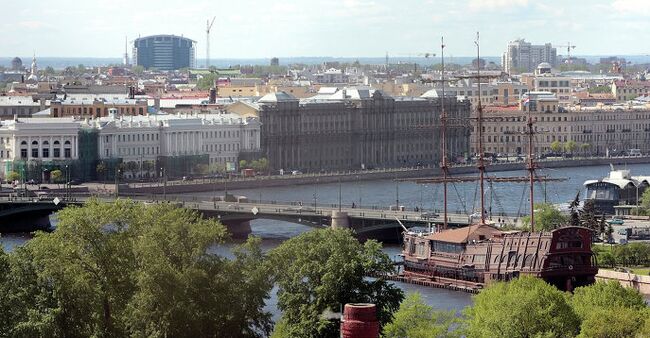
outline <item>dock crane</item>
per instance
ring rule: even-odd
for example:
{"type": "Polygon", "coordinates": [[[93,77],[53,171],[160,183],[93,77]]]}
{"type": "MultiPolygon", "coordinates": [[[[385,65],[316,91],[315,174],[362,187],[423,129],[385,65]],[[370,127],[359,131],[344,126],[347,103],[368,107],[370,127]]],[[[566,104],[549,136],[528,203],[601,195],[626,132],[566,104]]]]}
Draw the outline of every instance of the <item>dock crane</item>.
{"type": "Polygon", "coordinates": [[[216,18],[216,15],[210,22],[209,18],[206,23],[206,69],[209,69],[210,65],[210,31],[213,25],[216,18]]]}
{"type": "Polygon", "coordinates": [[[556,45],[556,47],[559,47],[566,48],[567,52],[567,63],[572,63],[571,54],[571,50],[576,48],[576,46],[571,44],[569,41],[566,45],[556,45]]]}

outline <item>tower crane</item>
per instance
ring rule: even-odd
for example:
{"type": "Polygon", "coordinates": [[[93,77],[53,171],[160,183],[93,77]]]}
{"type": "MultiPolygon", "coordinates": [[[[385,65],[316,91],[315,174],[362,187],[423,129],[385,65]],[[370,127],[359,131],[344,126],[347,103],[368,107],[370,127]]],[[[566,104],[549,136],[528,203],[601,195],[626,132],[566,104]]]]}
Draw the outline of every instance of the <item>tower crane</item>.
{"type": "Polygon", "coordinates": [[[206,68],[209,69],[210,65],[210,31],[213,25],[216,18],[216,15],[210,22],[209,18],[206,23],[206,68]]]}
{"type": "Polygon", "coordinates": [[[567,52],[567,63],[572,63],[571,54],[571,50],[576,48],[576,46],[571,44],[569,41],[566,45],[556,45],[556,47],[559,47],[566,48],[567,52]]]}
{"type": "MultiPolygon", "coordinates": [[[[435,57],[436,55],[436,53],[428,52],[423,52],[419,53],[400,53],[396,55],[403,56],[408,56],[409,58],[416,57],[422,57],[426,58],[435,57]]],[[[413,62],[414,68],[414,73],[418,72],[417,71],[417,62],[413,62]]],[[[410,60],[409,61],[409,63],[411,63],[410,60]]]]}

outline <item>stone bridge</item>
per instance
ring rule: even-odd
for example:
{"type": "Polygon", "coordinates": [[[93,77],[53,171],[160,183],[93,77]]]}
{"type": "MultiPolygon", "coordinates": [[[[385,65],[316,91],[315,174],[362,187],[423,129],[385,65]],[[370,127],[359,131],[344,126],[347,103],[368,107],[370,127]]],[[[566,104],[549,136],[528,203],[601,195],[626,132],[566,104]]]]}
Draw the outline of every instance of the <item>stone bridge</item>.
{"type": "MultiPolygon", "coordinates": [[[[403,211],[327,206],[309,206],[294,204],[260,203],[253,201],[244,202],[210,201],[201,200],[191,196],[173,196],[166,200],[157,199],[155,200],[143,197],[128,197],[135,201],[147,204],[158,203],[177,203],[181,206],[196,210],[205,216],[219,219],[235,237],[245,237],[251,232],[250,221],[256,219],[266,219],[277,220],[300,224],[316,228],[328,227],[353,229],[360,239],[375,239],[385,241],[399,241],[402,230],[400,222],[407,227],[431,227],[444,222],[440,215],[411,211],[403,211]]],[[[49,225],[49,215],[70,204],[81,204],[92,197],[84,196],[77,196],[70,199],[62,199],[57,205],[52,200],[0,198],[0,232],[17,231],[30,231],[36,229],[46,229],[49,225]],[[31,222],[33,227],[29,230],[24,227],[31,222]]],[[[453,226],[464,226],[470,224],[470,216],[463,214],[448,214],[448,225],[453,226]]],[[[95,197],[102,201],[109,202],[115,199],[112,197],[95,197]]]]}

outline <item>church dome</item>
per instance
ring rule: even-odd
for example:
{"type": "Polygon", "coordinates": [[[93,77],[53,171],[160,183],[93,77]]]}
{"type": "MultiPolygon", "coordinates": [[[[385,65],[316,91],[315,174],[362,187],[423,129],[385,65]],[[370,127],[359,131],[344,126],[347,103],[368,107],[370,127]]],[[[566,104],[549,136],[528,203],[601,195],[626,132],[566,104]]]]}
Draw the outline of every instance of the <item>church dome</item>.
{"type": "Polygon", "coordinates": [[[22,60],[18,57],[14,57],[11,62],[11,66],[12,70],[19,70],[23,68],[23,64],[22,60]]]}

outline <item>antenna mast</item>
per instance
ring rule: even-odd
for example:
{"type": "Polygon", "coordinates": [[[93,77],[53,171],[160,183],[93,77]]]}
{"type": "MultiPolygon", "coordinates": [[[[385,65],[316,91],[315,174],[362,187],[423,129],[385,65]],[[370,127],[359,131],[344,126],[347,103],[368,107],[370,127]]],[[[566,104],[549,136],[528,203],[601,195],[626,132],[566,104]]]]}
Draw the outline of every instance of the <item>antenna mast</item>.
{"type": "Polygon", "coordinates": [[[206,69],[209,69],[210,65],[210,31],[213,25],[216,18],[216,15],[210,22],[209,18],[206,23],[206,69]]]}
{"type": "Polygon", "coordinates": [[[480,200],[480,224],[485,224],[485,207],[484,188],[485,170],[483,146],[482,113],[483,111],[481,99],[481,87],[480,64],[480,53],[479,32],[477,32],[476,37],[475,44],[477,48],[477,69],[478,91],[477,121],[478,136],[478,144],[477,148],[479,152],[477,167],[479,171],[480,200]]]}
{"type": "Polygon", "coordinates": [[[445,93],[445,86],[444,79],[445,75],[444,58],[444,50],[445,46],[444,41],[444,37],[441,37],[441,78],[442,88],[441,111],[441,118],[442,128],[441,132],[442,140],[442,160],[441,167],[443,174],[444,179],[443,182],[443,191],[444,215],[443,230],[448,228],[448,216],[447,193],[448,170],[447,155],[446,125],[447,119],[447,115],[445,110],[445,106],[444,102],[446,98],[445,93]]]}

